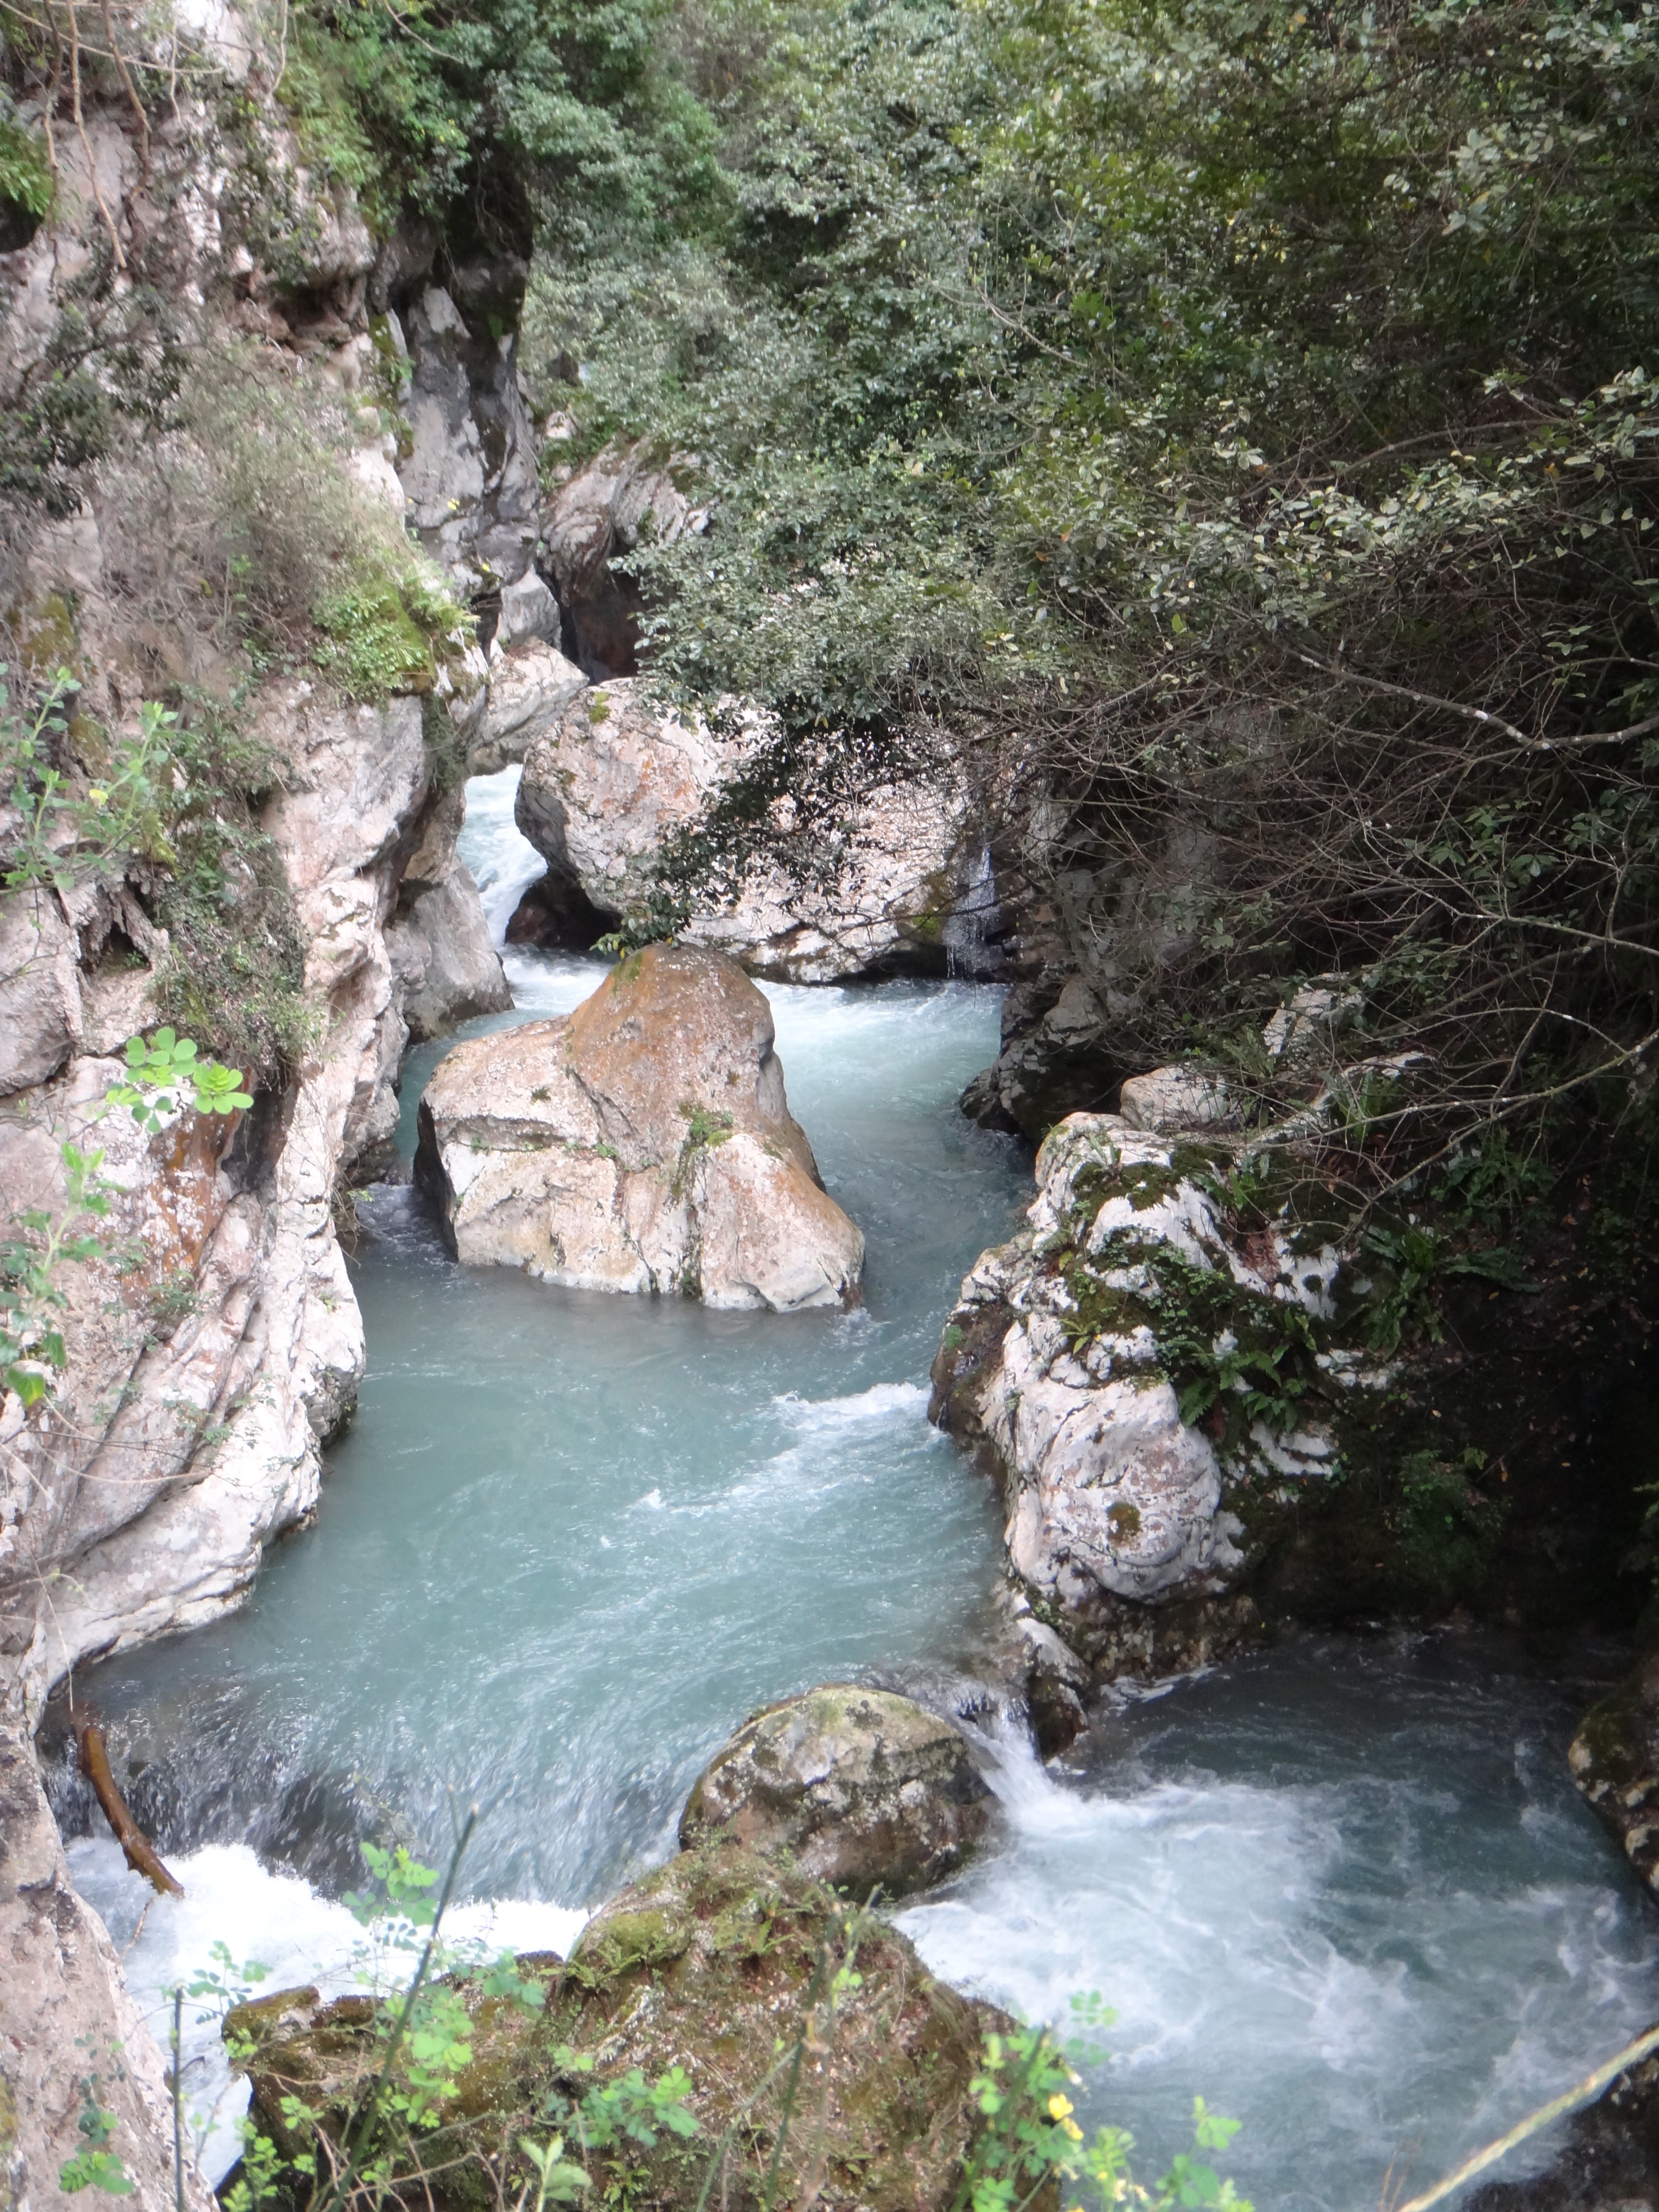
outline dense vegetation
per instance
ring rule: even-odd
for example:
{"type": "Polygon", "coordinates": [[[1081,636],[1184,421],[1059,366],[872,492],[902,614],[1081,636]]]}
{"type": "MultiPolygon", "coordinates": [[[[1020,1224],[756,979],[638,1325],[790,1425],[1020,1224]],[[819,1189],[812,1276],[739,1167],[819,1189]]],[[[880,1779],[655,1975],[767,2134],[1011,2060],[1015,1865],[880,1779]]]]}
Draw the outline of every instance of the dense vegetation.
{"type": "MultiPolygon", "coordinates": [[[[1498,1119],[1518,1133],[1623,1120],[1647,1097],[1656,1012],[1653,562],[1658,17],[1647,0],[1295,5],[1244,0],[421,0],[413,7],[307,0],[283,13],[278,92],[319,173],[353,185],[379,229],[430,222],[449,255],[533,256],[525,356],[537,401],[574,419],[574,458],[611,439],[650,438],[714,511],[708,532],[640,551],[653,677],[714,711],[738,692],[775,709],[774,739],[671,860],[646,934],[764,854],[833,866],[836,826],[870,782],[927,771],[941,742],[963,753],[994,819],[1047,822],[1045,867],[1074,957],[1109,977],[1125,1069],[1194,1049],[1261,1079],[1261,1018],[1297,980],[1336,971],[1363,980],[1370,1053],[1429,1056],[1361,1117],[1395,1165],[1498,1119]]],[[[41,396],[40,483],[101,434],[88,416],[119,396],[118,349],[41,396]]],[[[15,58],[55,19],[6,3],[15,58]]]]}
{"type": "Polygon", "coordinates": [[[539,245],[526,331],[538,397],[573,414],[580,447],[647,435],[674,453],[715,513],[708,535],[643,550],[656,678],[709,705],[740,690],[777,710],[775,742],[678,855],[649,928],[772,846],[794,860],[871,780],[925,769],[946,730],[1005,809],[1059,796],[1070,826],[1054,866],[1075,888],[1074,942],[1109,937],[1126,870],[1163,918],[1156,991],[1116,976],[1130,1066],[1192,1047],[1248,1061],[1261,1014],[1297,979],[1335,969],[1364,977],[1373,1052],[1425,1051],[1438,1069],[1368,1117],[1444,1143],[1495,1115],[1533,1129],[1586,1090],[1615,1119],[1640,1095],[1655,1026],[1652,592],[1656,21],[1650,7],[1152,5],[1072,0],[787,8],[729,0],[703,6],[430,11],[417,44],[356,9],[307,17],[313,65],[390,38],[400,59],[351,110],[389,178],[471,227],[508,167],[539,245]]]}

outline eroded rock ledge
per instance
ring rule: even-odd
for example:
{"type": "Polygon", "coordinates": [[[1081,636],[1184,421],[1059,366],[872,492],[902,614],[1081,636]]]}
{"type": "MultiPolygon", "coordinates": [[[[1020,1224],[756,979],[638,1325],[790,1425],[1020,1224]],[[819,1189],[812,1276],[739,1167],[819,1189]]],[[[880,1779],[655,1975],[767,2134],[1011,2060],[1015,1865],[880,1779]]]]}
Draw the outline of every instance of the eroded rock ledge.
{"type": "Polygon", "coordinates": [[[789,1309],[845,1303],[855,1291],[863,1263],[863,1237],[823,1188],[806,1136],[789,1114],[768,1001],[729,958],[692,947],[653,945],[626,959],[573,1014],[462,1044],[441,1065],[422,1100],[416,1174],[436,1203],[453,1249],[465,1264],[514,1266],[566,1287],[696,1296],[712,1306],[789,1309]]]}
{"type": "Polygon", "coordinates": [[[1073,1115],[1048,1135],[1036,1157],[1037,1197],[1018,1237],[982,1256],[964,1281],[934,1366],[931,1417],[989,1463],[1006,1484],[1007,1560],[1020,1611],[1033,1610],[1099,1673],[1167,1671],[1207,1658],[1251,1633],[1255,1603],[1239,1584],[1247,1558],[1246,1511],[1291,1504],[1340,1461],[1339,1425],[1346,1405],[1375,1396],[1389,1378],[1354,1343],[1357,1306],[1370,1286],[1316,1206],[1285,1200],[1246,1230],[1224,1200],[1233,1148],[1136,1129],[1118,1115],[1073,1115]]]}

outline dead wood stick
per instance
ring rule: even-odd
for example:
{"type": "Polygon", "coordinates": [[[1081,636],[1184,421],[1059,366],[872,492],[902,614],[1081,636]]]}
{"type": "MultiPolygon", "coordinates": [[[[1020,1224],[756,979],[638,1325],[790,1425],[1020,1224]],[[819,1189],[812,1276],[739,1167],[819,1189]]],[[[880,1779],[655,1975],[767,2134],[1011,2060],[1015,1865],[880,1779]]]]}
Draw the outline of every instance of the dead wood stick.
{"type": "Polygon", "coordinates": [[[70,1717],[77,1741],[79,1770],[92,1785],[102,1809],[131,1869],[145,1876],[159,1893],[184,1896],[184,1887],[169,1871],[137,1826],[114,1782],[109,1762],[105,1732],[84,1709],[71,1705],[70,1717]]]}

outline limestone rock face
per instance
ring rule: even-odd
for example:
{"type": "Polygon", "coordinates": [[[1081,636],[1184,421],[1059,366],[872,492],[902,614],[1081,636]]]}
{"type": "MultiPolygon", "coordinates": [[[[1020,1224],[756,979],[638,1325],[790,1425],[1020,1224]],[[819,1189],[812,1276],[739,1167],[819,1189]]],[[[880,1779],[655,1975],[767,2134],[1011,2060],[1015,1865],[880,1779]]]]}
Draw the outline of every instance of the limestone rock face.
{"type": "MultiPolygon", "coordinates": [[[[40,1782],[26,1729],[0,1706],[0,2142],[9,2205],[61,2203],[56,2180],[64,2163],[86,2148],[79,2081],[94,2078],[99,2106],[114,2118],[108,2145],[131,2183],[133,2212],[165,2212],[175,2203],[168,2098],[160,2052],[124,1980],[119,1959],[98,1914],[83,1903],[71,1885],[61,1838],[40,1782]]],[[[214,2195],[198,2168],[186,2137],[184,2189],[188,2212],[213,2212],[214,2195]]]]}
{"type": "Polygon", "coordinates": [[[152,888],[148,864],[133,859],[120,875],[74,884],[67,891],[31,884],[0,899],[0,1098],[55,1077],[76,1053],[99,1054],[118,1049],[144,1022],[156,962],[168,945],[167,932],[152,922],[138,894],[152,888]],[[108,953],[124,939],[132,959],[111,960],[108,953]]]}
{"type": "Polygon", "coordinates": [[[422,1104],[417,1175],[437,1201],[452,1246],[464,1263],[518,1265],[543,1279],[572,1287],[696,1295],[713,1306],[787,1309],[842,1303],[854,1292],[862,1267],[863,1237],[823,1189],[807,1139],[788,1112],[769,1004],[732,961],[694,948],[652,946],[624,961],[574,1013],[463,1043],[440,1065],[422,1104]]]}
{"type": "Polygon", "coordinates": [[[429,283],[409,299],[405,313],[411,382],[405,405],[412,447],[399,469],[410,520],[428,550],[446,568],[463,593],[483,594],[491,581],[509,587],[526,577],[538,532],[539,496],[535,437],[519,389],[515,337],[498,343],[488,329],[506,305],[514,325],[523,283],[505,267],[494,280],[507,298],[456,299],[448,289],[429,283]]]}
{"type": "MultiPolygon", "coordinates": [[[[819,982],[896,970],[987,975],[1000,972],[997,931],[1002,924],[986,856],[971,835],[966,792],[948,773],[935,780],[872,792],[852,817],[839,869],[824,883],[792,884],[770,872],[752,878],[734,907],[694,915],[684,937],[727,952],[750,972],[776,981],[819,982]]],[[[758,737],[757,719],[729,738],[651,706],[631,681],[611,681],[574,698],[526,748],[516,809],[519,828],[549,860],[549,881],[578,891],[583,906],[613,921],[646,902],[652,865],[670,833],[691,823],[758,737]]]]}
{"type": "Polygon", "coordinates": [[[429,819],[420,847],[406,866],[398,888],[397,917],[386,931],[389,954],[402,988],[402,1014],[412,1042],[443,1036],[474,1015],[507,1010],[513,1003],[499,957],[492,945],[476,885],[455,848],[465,815],[464,794],[459,788],[444,797],[429,819]]]}
{"type": "Polygon", "coordinates": [[[1337,1456],[1333,1431],[1322,1413],[1270,1418],[1251,1411],[1255,1377],[1278,1374],[1288,1343],[1330,1378],[1329,1397],[1387,1381],[1364,1370],[1347,1349],[1315,1350],[1347,1294],[1342,1253],[1300,1235],[1288,1220],[1242,1239],[1222,1214],[1212,1162],[1199,1148],[1133,1129],[1118,1116],[1073,1115],[1051,1133],[1036,1156],[1038,1193],[1020,1236],[982,1257],[965,1280],[933,1370],[933,1419],[980,1452],[1005,1480],[1008,1563],[1034,1604],[1040,1602],[1098,1668],[1186,1664],[1243,1633],[1252,1615],[1249,1599],[1231,1596],[1244,1528],[1225,1500],[1246,1481],[1281,1500],[1328,1473],[1337,1456]],[[1212,1385],[1187,1413],[1168,1371],[1193,1360],[1212,1385]],[[1206,1325],[1214,1343],[1194,1346],[1195,1310],[1222,1314],[1206,1325]],[[1174,1352],[1160,1333],[1186,1331],[1174,1352]]]}
{"type": "Polygon", "coordinates": [[[1622,1684],[1590,1711],[1569,1750],[1569,1765],[1579,1790],[1626,1853],[1633,1867],[1650,1888],[1659,1893],[1659,1652],[1650,1651],[1622,1684]]]}
{"type": "MultiPolygon", "coordinates": [[[[685,2100],[699,2131],[684,2141],[664,2130],[654,2147],[621,2146],[630,2184],[666,2212],[690,2212],[719,2192],[737,2212],[763,2201],[869,2208],[869,2212],[946,2212],[979,2117],[970,2090],[987,2029],[1008,2032],[1007,2017],[935,1982],[902,1933],[875,1918],[857,1935],[857,1978],[830,1989],[851,1948],[845,1909],[827,1888],[729,1843],[680,1855],[611,1899],[584,1929],[568,1963],[548,1953],[521,1957],[519,1972],[545,1990],[544,2009],[530,2014],[487,1996],[477,1981],[455,1984],[471,2016],[471,2062],[437,2116],[438,2202],[468,2204],[515,2197],[523,2177],[512,2146],[544,2124],[549,2089],[576,2098],[638,2069],[651,2083],[678,2066],[690,2077],[685,2100]],[[789,2126],[784,2121],[791,2069],[780,2063],[805,2032],[807,2056],[789,2126]],[[592,2066],[580,2072],[557,2055],[567,2049],[592,2066]],[[766,2177],[781,2140],[775,2182],[766,2177]]],[[[336,2140],[375,2051],[375,2006],[361,1996],[323,2005],[306,1989],[276,1995],[238,2009],[226,2027],[252,2045],[252,2104],[261,2127],[284,2153],[296,2148],[283,2100],[296,2094],[336,2140]]],[[[610,2154],[592,2160],[597,2197],[617,2179],[610,2154]]],[[[422,2185],[400,2164],[396,2179],[422,2185]]]]}
{"type": "Polygon", "coordinates": [[[633,551],[647,532],[656,543],[669,543],[706,525],[706,510],[694,509],[675,485],[668,470],[653,463],[646,441],[627,448],[608,447],[569,478],[550,502],[542,524],[546,556],[574,635],[574,649],[586,672],[599,677],[630,675],[635,669],[640,599],[632,580],[614,573],[612,556],[633,551]]]}
{"type": "Polygon", "coordinates": [[[467,761],[470,775],[489,775],[523,759],[530,745],[559,721],[566,708],[587,688],[587,678],[551,642],[532,636],[491,660],[488,682],[488,702],[481,730],[467,761]]]}
{"type": "Polygon", "coordinates": [[[1237,1116],[1224,1079],[1194,1068],[1177,1066],[1153,1070],[1123,1082],[1118,1109],[1121,1117],[1133,1127],[1152,1131],[1175,1131],[1230,1127],[1237,1116]]]}
{"type": "Polygon", "coordinates": [[[684,1849],[725,1836],[766,1856],[786,1850],[802,1873],[862,1897],[878,1887],[889,1897],[918,1889],[957,1869],[985,1831],[994,1800],[958,1730],[904,1697],[854,1686],[831,1684],[765,1709],[750,1718],[714,1758],[693,1788],[678,1831],[684,1849]]]}

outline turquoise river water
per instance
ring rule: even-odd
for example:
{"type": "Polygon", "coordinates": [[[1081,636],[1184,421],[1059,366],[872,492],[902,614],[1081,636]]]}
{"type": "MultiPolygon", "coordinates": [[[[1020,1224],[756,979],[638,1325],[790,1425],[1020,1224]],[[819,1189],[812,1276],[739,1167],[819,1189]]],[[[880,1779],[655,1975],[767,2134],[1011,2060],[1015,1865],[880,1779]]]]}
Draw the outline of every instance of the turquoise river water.
{"type": "MultiPolygon", "coordinates": [[[[868,1238],[866,1304],[851,1315],[713,1315],[691,1304],[562,1292],[501,1271],[461,1271],[407,1188],[377,1193],[354,1267],[370,1363],[356,1422],[332,1450],[318,1526],[276,1548],[245,1611],[214,1627],[108,1664],[90,1682],[139,1810],[178,1863],[188,1896],[149,1905],[97,1817],[70,1848],[77,1881],[106,1917],[147,2002],[222,1942],[285,1979],[348,1980],[354,1924],[337,1898],[358,1872],[355,1838],[393,1817],[436,1853],[456,1803],[483,1805],[462,1923],[502,1943],[567,1945],[592,1905],[670,1849],[679,1803],[706,1756],[757,1703],[860,1669],[927,1692],[972,1675],[990,1631],[1000,1520],[989,1486],[925,1424],[926,1372],[958,1278],[1030,1200],[1029,1158],[955,1114],[957,1091],[996,1049],[996,994],[963,983],[770,990],[790,1097],[833,1190],[868,1238]]],[[[1003,1807],[997,1844],[967,1875],[901,1917],[935,1971],[1035,2017],[1062,2017],[1073,1993],[1097,1990],[1117,2009],[1109,2061],[1089,2075],[1087,2112],[1131,2124],[1152,2166],[1182,2145],[1194,2092],[1245,2123],[1227,2161],[1248,2194],[1285,2212],[1361,2212],[1427,2181],[1659,2015],[1659,1922],[1566,1779],[1563,1748],[1596,1669],[1563,1683],[1489,1638],[1382,1638],[1304,1642],[1206,1678],[1117,1700],[1064,1767],[1044,1771],[1005,1729],[986,1748],[1003,1807]]],[[[498,932],[537,862],[511,826],[513,773],[470,787],[465,850],[498,932]]],[[[518,1009],[474,1030],[573,1006],[604,971],[593,961],[509,954],[518,1009]]],[[[407,1150],[416,1098],[441,1046],[413,1057],[404,1084],[407,1150]]],[[[192,2078],[204,2109],[220,2087],[203,2027],[192,2078]]],[[[221,2170],[234,2154],[226,2098],[208,2156],[221,2170]]]]}

